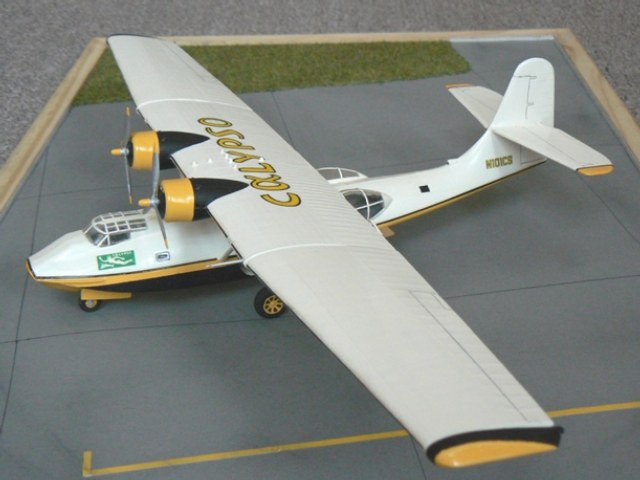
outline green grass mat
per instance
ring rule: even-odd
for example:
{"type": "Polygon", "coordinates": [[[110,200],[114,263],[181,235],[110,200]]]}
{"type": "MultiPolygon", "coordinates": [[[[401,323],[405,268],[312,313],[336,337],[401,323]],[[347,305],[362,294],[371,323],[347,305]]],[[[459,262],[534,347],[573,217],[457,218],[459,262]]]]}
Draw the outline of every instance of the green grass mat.
{"type": "MultiPolygon", "coordinates": [[[[324,86],[374,83],[398,80],[407,80],[464,73],[470,69],[466,60],[455,51],[448,41],[428,42],[383,42],[361,43],[260,45],[202,46],[184,47],[186,51],[236,93],[267,91],[324,86]]],[[[74,105],[90,104],[130,100],[126,86],[110,52],[106,51],[74,101],[74,105]]]]}

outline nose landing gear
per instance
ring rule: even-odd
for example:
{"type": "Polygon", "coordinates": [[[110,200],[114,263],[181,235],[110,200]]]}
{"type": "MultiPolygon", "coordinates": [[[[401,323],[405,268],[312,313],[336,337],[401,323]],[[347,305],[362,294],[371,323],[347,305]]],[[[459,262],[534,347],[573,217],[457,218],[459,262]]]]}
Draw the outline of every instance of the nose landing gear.
{"type": "Polygon", "coordinates": [[[132,294],[129,292],[112,292],[89,289],[81,289],[79,299],[79,307],[85,312],[92,313],[99,309],[102,305],[104,300],[109,300],[126,299],[131,298],[132,294]]]}
{"type": "Polygon", "coordinates": [[[90,313],[95,311],[101,307],[102,303],[102,301],[93,299],[79,299],[79,307],[84,311],[90,313]]]}

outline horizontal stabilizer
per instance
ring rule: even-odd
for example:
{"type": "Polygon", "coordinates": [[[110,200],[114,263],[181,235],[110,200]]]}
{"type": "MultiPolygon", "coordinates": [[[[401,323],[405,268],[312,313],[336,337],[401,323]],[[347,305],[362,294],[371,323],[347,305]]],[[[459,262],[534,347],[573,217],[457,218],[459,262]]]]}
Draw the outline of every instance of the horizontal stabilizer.
{"type": "Polygon", "coordinates": [[[475,86],[467,84],[454,84],[446,86],[448,90],[482,125],[485,128],[489,128],[502,101],[502,96],[494,91],[484,87],[475,86]]]}
{"type": "Polygon", "coordinates": [[[492,131],[505,138],[584,175],[598,175],[610,173],[614,169],[609,159],[597,151],[559,129],[539,124],[526,122],[518,124],[494,125],[492,131]]]}

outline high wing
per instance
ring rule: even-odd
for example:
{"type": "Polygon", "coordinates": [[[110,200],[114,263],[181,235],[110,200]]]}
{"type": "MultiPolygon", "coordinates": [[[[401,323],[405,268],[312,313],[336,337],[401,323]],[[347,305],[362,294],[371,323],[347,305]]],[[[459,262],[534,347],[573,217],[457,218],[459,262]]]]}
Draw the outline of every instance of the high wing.
{"type": "Polygon", "coordinates": [[[108,40],[141,115],[153,130],[186,132],[207,136],[208,140],[175,152],[172,157],[182,174],[191,179],[219,179],[239,181],[247,186],[214,200],[207,207],[249,269],[267,284],[384,405],[423,447],[430,459],[440,466],[464,466],[552,450],[559,444],[560,430],[473,332],[419,274],[378,232],[284,140],[244,103],[173,43],[158,39],[120,35],[108,40]]]}

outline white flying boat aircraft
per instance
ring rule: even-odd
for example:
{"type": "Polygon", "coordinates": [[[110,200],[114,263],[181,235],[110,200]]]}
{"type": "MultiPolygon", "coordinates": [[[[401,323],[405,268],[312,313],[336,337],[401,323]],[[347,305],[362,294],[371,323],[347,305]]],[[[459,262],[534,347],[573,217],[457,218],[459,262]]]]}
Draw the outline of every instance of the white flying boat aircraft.
{"type": "Polygon", "coordinates": [[[69,233],[28,258],[27,267],[34,280],[49,286],[79,291],[83,309],[94,310],[102,300],[131,297],[131,292],[205,282],[231,276],[255,275],[267,286],[256,298],[256,308],[263,316],[277,316],[286,304],[337,356],[419,442],[430,459],[439,466],[461,467],[554,450],[559,444],[561,432],[525,390],[428,283],[384,238],[391,226],[444,205],[550,159],[587,176],[605,174],[614,169],[607,158],[554,126],[554,70],[546,59],[529,59],[518,66],[503,97],[485,88],[466,85],[450,86],[452,94],[486,127],[486,132],[466,153],[440,167],[412,173],[370,178],[350,169],[332,168],[315,170],[263,120],[227,88],[171,41],[121,34],[107,39],[140,113],[152,131],[132,133],[126,146],[115,151],[133,168],[153,171],[153,195],[140,203],[146,209],[96,216],[84,230],[69,233]],[[175,166],[183,177],[159,181],[160,167],[175,166]]]}

